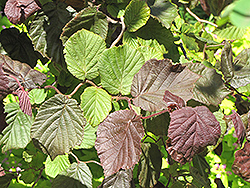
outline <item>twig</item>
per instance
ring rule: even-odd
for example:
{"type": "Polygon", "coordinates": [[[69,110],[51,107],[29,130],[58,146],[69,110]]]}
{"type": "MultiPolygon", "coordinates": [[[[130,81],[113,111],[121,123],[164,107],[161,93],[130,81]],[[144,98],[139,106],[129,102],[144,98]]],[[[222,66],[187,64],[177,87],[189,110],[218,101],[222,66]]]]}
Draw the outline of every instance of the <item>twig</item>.
{"type": "Polygon", "coordinates": [[[116,99],[117,101],[120,100],[127,100],[129,108],[131,109],[129,110],[132,110],[136,113],[133,109],[131,103],[131,98],[127,97],[114,96],[113,98],[112,96],[112,99],[116,99]]]}
{"type": "Polygon", "coordinates": [[[108,16],[106,16],[108,22],[113,23],[111,24],[116,24],[120,23],[120,24],[122,23],[113,19],[108,16]]]}
{"type": "Polygon", "coordinates": [[[81,162],[76,155],[72,152],[69,153],[74,157],[78,164],[81,162]]]}
{"type": "Polygon", "coordinates": [[[93,82],[89,80],[87,80],[84,82],[91,84],[93,86],[98,88],[98,86],[93,82]]]}
{"type": "Polygon", "coordinates": [[[211,25],[215,27],[217,27],[219,26],[209,21],[202,19],[201,19],[196,15],[187,7],[186,8],[187,12],[195,18],[198,22],[202,23],[206,23],[211,25]]]}
{"type": "Polygon", "coordinates": [[[114,42],[111,44],[110,48],[114,47],[120,40],[122,37],[126,27],[124,22],[124,18],[122,15],[121,18],[120,17],[122,27],[121,32],[114,42]]]}
{"type": "Polygon", "coordinates": [[[77,86],[73,91],[73,92],[66,96],[69,98],[71,98],[78,90],[83,84],[84,86],[84,83],[81,83],[77,85],[77,86]]]}
{"type": "Polygon", "coordinates": [[[49,88],[54,89],[58,94],[65,95],[63,94],[54,86],[49,85],[44,87],[45,89],[49,88]]]}
{"type": "Polygon", "coordinates": [[[39,176],[38,177],[32,186],[32,188],[34,188],[37,183],[41,177],[42,175],[43,169],[44,171],[45,166],[43,166],[40,170],[39,176]]]}
{"type": "Polygon", "coordinates": [[[235,88],[228,83],[225,83],[226,86],[231,87],[228,89],[232,89],[230,90],[234,91],[239,95],[245,97],[249,100],[250,100],[250,97],[241,93],[235,88]]]}
{"type": "Polygon", "coordinates": [[[100,166],[102,166],[101,163],[100,163],[96,161],[90,160],[91,161],[86,161],[83,163],[94,163],[100,166]]]}
{"type": "Polygon", "coordinates": [[[169,109],[166,109],[162,111],[148,116],[142,117],[140,118],[143,119],[148,119],[155,116],[168,112],[169,112],[169,109]]]}

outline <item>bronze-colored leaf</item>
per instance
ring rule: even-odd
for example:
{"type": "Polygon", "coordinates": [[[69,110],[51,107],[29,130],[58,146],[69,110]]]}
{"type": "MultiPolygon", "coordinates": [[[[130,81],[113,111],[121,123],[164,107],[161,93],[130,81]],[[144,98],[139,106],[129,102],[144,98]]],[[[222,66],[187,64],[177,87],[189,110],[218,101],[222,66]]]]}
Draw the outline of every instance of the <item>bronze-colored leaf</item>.
{"type": "Polygon", "coordinates": [[[15,93],[18,95],[19,99],[19,105],[22,111],[26,114],[30,116],[32,116],[32,110],[29,95],[28,97],[28,92],[24,90],[19,90],[15,93]]]}
{"type": "Polygon", "coordinates": [[[9,83],[7,76],[5,75],[2,68],[3,64],[0,64],[0,100],[6,96],[7,94],[11,93],[9,89],[8,83],[9,83]]]}
{"type": "Polygon", "coordinates": [[[141,120],[140,116],[138,116],[131,110],[119,110],[121,111],[116,111],[110,114],[99,126],[97,130],[97,139],[95,145],[97,152],[104,170],[105,178],[117,172],[121,169],[129,169],[139,161],[141,150],[140,142],[144,135],[144,131],[141,120]]]}
{"type": "Polygon", "coordinates": [[[235,155],[235,159],[233,164],[232,167],[233,172],[237,175],[244,179],[245,181],[250,182],[250,148],[250,144],[247,142],[246,142],[243,149],[236,151],[235,155]]]}
{"type": "Polygon", "coordinates": [[[185,101],[181,98],[176,95],[173,94],[167,90],[166,92],[165,90],[165,94],[163,99],[167,104],[168,106],[175,105],[178,107],[184,107],[185,105],[185,101]]]}
{"type": "Polygon", "coordinates": [[[184,164],[188,161],[191,161],[194,155],[202,151],[206,146],[211,145],[216,145],[218,139],[219,139],[221,132],[220,124],[216,119],[214,115],[210,112],[208,108],[204,106],[198,106],[194,108],[188,107],[182,108],[171,113],[171,119],[168,132],[168,136],[171,140],[171,144],[168,144],[167,150],[172,157],[172,158],[181,163],[184,164]]]}
{"type": "Polygon", "coordinates": [[[14,24],[18,24],[22,23],[30,16],[38,10],[41,8],[36,4],[37,3],[33,0],[8,0],[6,3],[5,7],[4,12],[8,19],[14,24]]]}

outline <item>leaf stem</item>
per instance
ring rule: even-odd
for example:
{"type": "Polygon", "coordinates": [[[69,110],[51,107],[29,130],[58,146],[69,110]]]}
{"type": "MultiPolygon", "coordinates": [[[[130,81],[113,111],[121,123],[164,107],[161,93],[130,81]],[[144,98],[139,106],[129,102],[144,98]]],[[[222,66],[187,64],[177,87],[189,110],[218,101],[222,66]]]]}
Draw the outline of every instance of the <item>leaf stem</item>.
{"type": "Polygon", "coordinates": [[[69,98],[71,98],[78,90],[83,84],[84,86],[84,83],[79,83],[76,88],[72,91],[73,92],[66,96],[69,98]]]}
{"type": "Polygon", "coordinates": [[[41,177],[42,175],[43,169],[44,171],[45,166],[43,166],[40,170],[38,178],[36,180],[32,186],[32,188],[34,188],[37,183],[41,177]]]}
{"type": "Polygon", "coordinates": [[[127,100],[129,108],[129,109],[134,111],[131,105],[131,98],[127,97],[115,96],[113,96],[112,99],[116,99],[117,101],[120,100],[127,100]]]}
{"type": "Polygon", "coordinates": [[[124,18],[122,15],[121,18],[120,17],[122,27],[121,32],[114,42],[111,44],[110,48],[114,47],[120,40],[122,38],[123,34],[125,31],[126,27],[124,22],[124,18]]]}
{"type": "Polygon", "coordinates": [[[93,82],[89,80],[86,80],[85,82],[92,85],[93,86],[97,88],[99,87],[93,82]]]}
{"type": "Polygon", "coordinates": [[[81,162],[76,155],[72,152],[68,153],[70,154],[74,157],[78,164],[81,162]]]}
{"type": "Polygon", "coordinates": [[[91,161],[87,161],[83,162],[87,164],[88,163],[94,163],[100,166],[102,166],[101,163],[98,162],[93,160],[89,160],[91,161]]]}
{"type": "Polygon", "coordinates": [[[120,23],[121,25],[121,22],[115,20],[106,15],[107,21],[113,24],[117,24],[120,23]]]}
{"type": "Polygon", "coordinates": [[[187,12],[192,16],[199,22],[202,23],[206,23],[215,27],[217,27],[219,26],[209,21],[202,19],[201,19],[196,15],[187,7],[186,8],[187,12]]]}
{"type": "Polygon", "coordinates": [[[166,109],[162,111],[148,116],[142,117],[140,118],[143,119],[148,119],[155,116],[168,112],[169,112],[169,109],[166,109]]]}
{"type": "Polygon", "coordinates": [[[46,89],[50,88],[55,90],[58,94],[65,95],[63,94],[54,86],[49,85],[44,87],[46,89]]]}

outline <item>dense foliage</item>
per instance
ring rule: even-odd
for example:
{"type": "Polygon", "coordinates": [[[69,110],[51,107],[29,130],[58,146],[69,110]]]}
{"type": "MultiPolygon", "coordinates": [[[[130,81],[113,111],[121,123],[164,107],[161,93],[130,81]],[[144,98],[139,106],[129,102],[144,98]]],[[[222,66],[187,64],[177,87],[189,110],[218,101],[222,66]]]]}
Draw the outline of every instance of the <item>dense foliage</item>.
{"type": "Polygon", "coordinates": [[[0,41],[0,143],[2,151],[0,155],[0,187],[61,187],[97,187],[101,188],[116,187],[141,187],[145,188],[178,187],[250,187],[250,111],[250,58],[249,11],[250,5],[249,0],[172,0],[108,0],[104,1],[62,0],[5,0],[0,2],[0,7],[2,11],[0,41]]]}

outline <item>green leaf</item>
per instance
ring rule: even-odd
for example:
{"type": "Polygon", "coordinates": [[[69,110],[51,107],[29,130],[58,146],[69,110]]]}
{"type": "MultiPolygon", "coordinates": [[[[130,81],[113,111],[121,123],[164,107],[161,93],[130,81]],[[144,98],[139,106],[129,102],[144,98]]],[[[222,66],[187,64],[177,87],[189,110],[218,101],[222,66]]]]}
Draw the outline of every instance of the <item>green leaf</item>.
{"type": "Polygon", "coordinates": [[[13,174],[7,174],[3,176],[0,176],[0,182],[1,188],[8,188],[10,183],[11,183],[12,179],[16,178],[15,177],[15,175],[13,174]]]}
{"type": "Polygon", "coordinates": [[[215,70],[216,69],[209,68],[203,65],[204,64],[194,63],[188,63],[186,64],[185,64],[191,71],[197,74],[203,76],[195,83],[195,87],[193,90],[194,96],[193,94],[193,99],[194,99],[202,103],[209,105],[211,104],[216,106],[221,103],[221,102],[225,97],[231,93],[227,88],[224,83],[221,77],[215,70]]]}
{"type": "Polygon", "coordinates": [[[178,10],[174,4],[173,4],[168,0],[155,0],[153,4],[154,5],[150,5],[151,12],[151,16],[152,14],[154,18],[155,16],[166,28],[170,28],[174,19],[178,16],[178,10]]]}
{"type": "Polygon", "coordinates": [[[11,149],[14,149],[25,148],[30,141],[31,141],[30,136],[30,130],[32,123],[32,118],[26,114],[24,114],[20,108],[18,103],[14,102],[10,103],[5,106],[5,112],[8,113],[6,117],[6,121],[8,125],[3,131],[1,136],[0,134],[0,145],[3,144],[2,151],[3,152],[5,152],[11,149]]]}
{"type": "Polygon", "coordinates": [[[89,168],[85,163],[81,162],[79,163],[74,163],[67,169],[58,175],[54,180],[52,184],[52,188],[74,188],[83,187],[92,188],[92,176],[91,172],[89,168]]]}
{"type": "Polygon", "coordinates": [[[130,88],[132,83],[133,77],[140,69],[145,62],[144,59],[143,55],[137,50],[130,47],[130,46],[126,44],[118,47],[114,47],[107,50],[103,53],[99,60],[100,62],[99,68],[101,79],[102,86],[106,89],[112,94],[116,94],[120,93],[123,95],[128,95],[130,92],[130,88]]]}
{"type": "Polygon", "coordinates": [[[58,94],[51,98],[41,105],[37,115],[34,123],[31,128],[31,138],[38,142],[42,148],[43,152],[49,154],[53,161],[57,155],[61,155],[70,151],[75,145],[80,144],[83,136],[83,127],[85,124],[85,120],[80,109],[77,104],[77,101],[73,99],[69,99],[65,96],[58,94]]]}
{"type": "Polygon", "coordinates": [[[195,52],[199,51],[199,47],[197,42],[195,42],[195,38],[188,36],[182,33],[181,36],[181,38],[183,42],[189,51],[190,50],[194,50],[195,52]]]}
{"type": "Polygon", "coordinates": [[[193,178],[193,182],[195,181],[196,184],[197,182],[199,186],[204,186],[204,188],[208,188],[212,187],[210,185],[210,181],[205,177],[201,175],[200,176],[199,170],[191,166],[189,166],[189,170],[191,175],[192,175],[194,179],[193,178]]]}
{"type": "Polygon", "coordinates": [[[160,59],[164,59],[163,55],[161,51],[158,51],[154,48],[146,46],[141,46],[138,48],[138,52],[139,50],[143,55],[145,59],[145,61],[152,59],[155,59],[153,58],[160,60],[160,59]]]}
{"type": "Polygon", "coordinates": [[[52,159],[48,156],[45,163],[45,173],[49,176],[53,178],[54,178],[60,173],[65,170],[70,166],[70,162],[68,156],[69,155],[61,155],[57,156],[53,161],[50,160],[52,159]]]}
{"type": "Polygon", "coordinates": [[[29,92],[30,101],[32,105],[35,104],[40,104],[44,101],[47,96],[47,91],[46,93],[44,89],[34,89],[29,92]]]}
{"type": "Polygon", "coordinates": [[[89,30],[99,35],[105,40],[108,30],[108,22],[106,16],[102,12],[98,11],[98,8],[96,7],[88,7],[79,12],[74,18],[70,20],[63,29],[63,31],[61,35],[61,38],[64,44],[68,39],[69,37],[79,30],[83,29],[89,30]]]}
{"type": "Polygon", "coordinates": [[[74,148],[75,149],[89,149],[93,147],[95,145],[96,137],[97,125],[96,127],[92,127],[90,123],[87,122],[85,126],[84,127],[84,132],[83,139],[79,147],[77,144],[74,148]]]}
{"type": "Polygon", "coordinates": [[[20,179],[24,181],[26,184],[30,184],[35,181],[36,177],[36,173],[35,175],[36,171],[33,169],[28,169],[28,170],[21,173],[21,175],[20,179]]]}
{"type": "Polygon", "coordinates": [[[84,113],[84,117],[89,121],[92,126],[96,126],[97,125],[105,119],[111,110],[112,109],[111,100],[111,96],[104,90],[100,88],[93,87],[89,87],[85,89],[84,93],[82,93],[81,98],[81,104],[80,106],[84,113]]]}
{"type": "Polygon", "coordinates": [[[83,29],[82,29],[71,36],[68,40],[65,45],[65,49],[64,50],[66,62],[68,66],[68,69],[73,75],[82,80],[85,80],[85,78],[89,79],[93,79],[98,76],[98,60],[100,56],[105,49],[106,48],[104,40],[98,35],[95,34],[87,30],[83,29]]]}
{"type": "Polygon", "coordinates": [[[152,143],[144,143],[141,145],[142,149],[142,153],[141,158],[139,162],[139,166],[138,169],[139,175],[138,177],[140,182],[140,186],[143,187],[152,187],[156,184],[158,179],[159,179],[161,170],[162,160],[161,153],[156,144],[152,143]]]}
{"type": "Polygon", "coordinates": [[[247,30],[245,28],[241,28],[234,26],[227,26],[224,28],[216,28],[213,33],[219,36],[220,38],[225,39],[229,39],[233,40],[237,39],[241,39],[246,32],[247,30]]]}
{"type": "Polygon", "coordinates": [[[232,47],[231,45],[227,40],[221,54],[221,70],[224,76],[225,81],[230,81],[234,75],[233,64],[232,47]]]}
{"type": "Polygon", "coordinates": [[[132,0],[126,8],[125,11],[124,19],[125,25],[126,25],[129,32],[134,32],[138,30],[140,28],[145,25],[148,20],[150,16],[150,8],[148,7],[146,2],[142,0],[132,0]]]}
{"type": "Polygon", "coordinates": [[[232,11],[231,11],[229,16],[232,23],[233,24],[238,27],[245,28],[249,27],[250,25],[250,21],[249,17],[250,17],[249,13],[250,5],[250,1],[246,0],[240,0],[236,2],[235,1],[232,11]]]}

